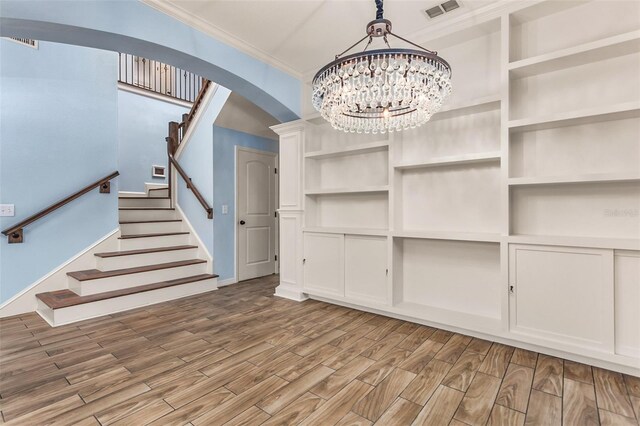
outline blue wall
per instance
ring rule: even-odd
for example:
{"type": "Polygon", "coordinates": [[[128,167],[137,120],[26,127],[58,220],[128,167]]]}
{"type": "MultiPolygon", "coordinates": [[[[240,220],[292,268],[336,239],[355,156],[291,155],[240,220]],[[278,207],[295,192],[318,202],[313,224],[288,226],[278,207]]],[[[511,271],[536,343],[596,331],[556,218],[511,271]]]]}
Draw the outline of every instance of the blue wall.
{"type": "Polygon", "coordinates": [[[17,36],[79,45],[129,53],[158,60],[193,72],[225,86],[250,100],[282,122],[293,120],[300,116],[302,85],[298,78],[273,67],[203,33],[137,0],[72,0],[62,1],[40,0],[1,0],[0,5],[0,36],[17,36]]]}
{"type": "Polygon", "coordinates": [[[168,121],[175,121],[180,122],[183,113],[187,113],[189,109],[185,107],[171,103],[128,92],[123,90],[118,90],[118,131],[120,184],[118,188],[122,191],[145,192],[145,182],[158,183],[167,183],[165,178],[152,178],[152,165],[167,165],[167,154],[165,138],[167,135],[168,121]]]}
{"type": "Polygon", "coordinates": [[[220,274],[220,280],[236,277],[235,264],[235,234],[236,230],[235,217],[236,204],[235,189],[236,167],[235,147],[239,146],[278,153],[278,141],[260,137],[237,131],[216,126],[213,126],[213,169],[214,197],[214,248],[213,252],[215,264],[215,273],[220,274]],[[224,204],[228,205],[228,214],[223,215],[221,209],[224,204]]]}
{"type": "MultiPolygon", "coordinates": [[[[217,91],[206,106],[202,116],[195,126],[187,144],[178,158],[179,163],[195,184],[202,195],[210,205],[214,205],[213,184],[213,123],[220,112],[230,93],[228,89],[218,86],[217,91]]],[[[185,182],[179,176],[178,181],[178,204],[211,255],[214,253],[214,220],[208,219],[206,213],[193,194],[186,186],[185,182]]],[[[214,267],[217,268],[214,256],[214,267]]]]}
{"type": "MultiPolygon", "coordinates": [[[[117,170],[117,54],[93,49],[41,42],[38,50],[0,39],[0,203],[15,204],[15,217],[0,217],[0,227],[4,229],[93,182],[117,170]]],[[[119,226],[117,206],[118,177],[112,183],[111,194],[100,194],[96,189],[26,228],[24,244],[8,244],[4,235],[0,240],[0,302],[4,302],[119,226]]]]}

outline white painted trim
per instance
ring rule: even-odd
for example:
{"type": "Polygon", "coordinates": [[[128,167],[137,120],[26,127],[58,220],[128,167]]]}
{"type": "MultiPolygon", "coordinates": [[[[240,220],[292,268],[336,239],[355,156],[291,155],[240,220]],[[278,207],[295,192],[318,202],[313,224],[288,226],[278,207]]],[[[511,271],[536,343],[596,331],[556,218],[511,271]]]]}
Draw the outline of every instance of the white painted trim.
{"type": "Polygon", "coordinates": [[[119,196],[131,197],[144,196],[148,193],[144,192],[128,191],[127,191],[120,191],[118,192],[119,196]]]}
{"type": "Polygon", "coordinates": [[[118,81],[117,86],[118,90],[124,91],[160,101],[190,109],[193,103],[178,99],[165,95],[160,94],[147,90],[130,85],[119,82],[118,81]]]}
{"type": "Polygon", "coordinates": [[[199,247],[202,251],[207,259],[208,263],[207,268],[210,274],[213,269],[213,257],[199,236],[195,231],[195,229],[190,222],[187,217],[183,210],[181,209],[180,205],[176,203],[175,206],[181,218],[186,225],[191,234],[196,240],[199,247]]]}
{"type": "Polygon", "coordinates": [[[219,87],[218,83],[212,83],[211,87],[207,91],[204,96],[200,106],[197,110],[186,132],[183,136],[182,140],[174,156],[177,160],[180,158],[181,154],[190,141],[193,131],[198,127],[199,123],[212,100],[216,93],[219,87]]]}
{"type": "MultiPolygon", "coordinates": [[[[90,252],[103,242],[119,233],[119,227],[118,227],[96,241],[61,264],[9,299],[0,305],[0,318],[1,318],[27,312],[31,312],[34,310],[26,310],[23,312],[19,312],[7,314],[4,312],[8,306],[18,301],[41,284],[66,267],[84,255],[90,252]]],[[[19,307],[16,311],[22,311],[19,307]]]]}
{"type": "Polygon", "coordinates": [[[295,285],[288,285],[281,282],[279,286],[275,290],[275,296],[299,302],[309,299],[308,295],[300,291],[299,286],[295,285]]]}
{"type": "MultiPolygon", "coordinates": [[[[535,343],[530,343],[505,337],[499,333],[488,333],[476,331],[443,323],[426,320],[381,308],[376,308],[360,304],[317,295],[307,295],[310,299],[363,311],[433,327],[489,341],[503,344],[549,355],[602,368],[636,376],[640,375],[640,368],[632,364],[638,361],[623,355],[610,355],[608,360],[603,359],[552,348],[535,343]]],[[[291,298],[278,294],[279,286],[276,290],[276,296],[291,298]]]]}
{"type": "Polygon", "coordinates": [[[221,287],[230,285],[238,283],[238,281],[236,277],[232,277],[221,281],[218,281],[218,287],[221,287]]]}
{"type": "Polygon", "coordinates": [[[143,3],[182,22],[191,27],[201,31],[210,36],[256,59],[295,77],[299,80],[302,76],[302,74],[289,65],[279,60],[270,54],[250,44],[234,35],[212,25],[198,16],[186,11],[175,3],[168,0],[142,0],[143,3]]]}
{"type": "MultiPolygon", "coordinates": [[[[238,190],[238,174],[239,170],[238,163],[239,159],[238,152],[241,151],[271,156],[275,158],[275,167],[277,168],[279,164],[279,154],[274,152],[261,150],[252,148],[235,145],[234,158],[234,216],[234,270],[238,278],[240,274],[239,273],[238,252],[239,248],[238,241],[238,199],[239,195],[238,190]]],[[[274,249],[276,256],[279,256],[279,232],[278,221],[279,217],[275,217],[274,234],[273,238],[275,239],[274,249]]],[[[278,177],[275,178],[275,188],[274,192],[275,198],[274,203],[276,208],[275,211],[277,212],[279,204],[279,184],[278,177]]],[[[279,261],[275,259],[274,269],[274,273],[279,273],[279,261]]]]}

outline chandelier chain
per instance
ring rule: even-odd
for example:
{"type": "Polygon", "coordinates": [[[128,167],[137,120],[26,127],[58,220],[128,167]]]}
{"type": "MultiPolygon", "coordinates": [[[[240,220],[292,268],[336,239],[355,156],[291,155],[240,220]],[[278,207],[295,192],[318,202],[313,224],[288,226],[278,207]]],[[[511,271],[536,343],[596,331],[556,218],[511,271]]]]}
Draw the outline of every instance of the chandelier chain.
{"type": "Polygon", "coordinates": [[[376,19],[383,19],[383,0],[375,0],[377,10],[376,15],[376,19]]]}

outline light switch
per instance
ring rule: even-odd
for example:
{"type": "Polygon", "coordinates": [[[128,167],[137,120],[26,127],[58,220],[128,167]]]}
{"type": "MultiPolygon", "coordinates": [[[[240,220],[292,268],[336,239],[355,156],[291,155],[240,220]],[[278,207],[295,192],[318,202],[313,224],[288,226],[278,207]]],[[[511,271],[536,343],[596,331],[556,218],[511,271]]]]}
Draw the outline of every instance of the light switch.
{"type": "Polygon", "coordinates": [[[14,208],[14,204],[0,204],[0,216],[6,217],[10,217],[15,216],[14,208]]]}
{"type": "Polygon", "coordinates": [[[228,205],[222,205],[222,214],[228,214],[228,205]]]}

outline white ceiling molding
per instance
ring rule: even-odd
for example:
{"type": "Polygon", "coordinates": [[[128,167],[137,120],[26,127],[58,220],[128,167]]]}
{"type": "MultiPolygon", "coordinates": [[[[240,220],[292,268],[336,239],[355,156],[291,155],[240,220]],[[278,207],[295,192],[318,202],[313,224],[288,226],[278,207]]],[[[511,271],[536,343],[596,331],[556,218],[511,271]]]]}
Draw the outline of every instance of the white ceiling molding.
{"type": "Polygon", "coordinates": [[[195,15],[172,3],[168,0],[140,0],[145,4],[182,22],[191,27],[199,30],[228,45],[233,47],[250,56],[293,76],[298,79],[302,79],[302,74],[287,64],[277,59],[268,53],[246,42],[234,35],[217,27],[195,15]]]}
{"type": "MultiPolygon", "coordinates": [[[[140,0],[148,5],[243,52],[291,75],[305,82],[310,82],[317,70],[317,66],[307,69],[298,69],[291,64],[250,43],[185,9],[176,2],[169,0],[140,0]]],[[[429,21],[426,17],[423,29],[409,33],[401,33],[402,36],[415,41],[428,47],[429,41],[438,39],[476,25],[498,18],[503,14],[515,11],[539,3],[544,0],[496,0],[490,3],[474,9],[461,8],[441,21],[429,21]]],[[[332,58],[327,57],[327,61],[332,58]]]]}

